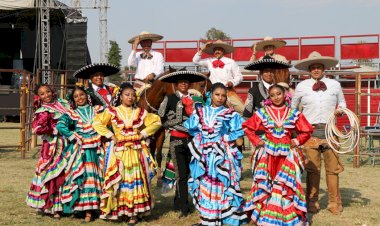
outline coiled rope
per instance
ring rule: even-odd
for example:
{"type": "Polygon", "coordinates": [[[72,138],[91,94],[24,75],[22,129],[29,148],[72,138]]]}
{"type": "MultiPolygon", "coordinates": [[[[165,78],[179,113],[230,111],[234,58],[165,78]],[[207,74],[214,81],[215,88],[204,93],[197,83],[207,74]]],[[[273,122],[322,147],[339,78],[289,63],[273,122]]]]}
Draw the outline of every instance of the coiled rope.
{"type": "Polygon", "coordinates": [[[329,145],[336,153],[343,154],[353,151],[359,142],[360,136],[360,127],[358,118],[350,109],[344,108],[346,109],[342,109],[343,113],[347,115],[350,123],[350,129],[348,132],[344,133],[337,128],[336,123],[336,116],[333,112],[330,116],[326,124],[325,131],[326,140],[329,145]]]}

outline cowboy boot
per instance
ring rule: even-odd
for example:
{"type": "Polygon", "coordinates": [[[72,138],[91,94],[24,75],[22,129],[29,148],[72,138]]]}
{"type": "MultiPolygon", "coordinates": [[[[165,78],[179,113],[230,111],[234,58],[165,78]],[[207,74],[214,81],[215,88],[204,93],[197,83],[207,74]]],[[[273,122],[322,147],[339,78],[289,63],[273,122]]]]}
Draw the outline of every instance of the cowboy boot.
{"type": "Polygon", "coordinates": [[[314,172],[307,172],[307,176],[306,181],[307,184],[306,195],[307,204],[308,208],[308,212],[313,213],[317,213],[320,209],[320,207],[318,201],[319,193],[320,173],[314,172]]]}
{"type": "Polygon", "coordinates": [[[328,204],[327,208],[331,213],[335,215],[339,215],[340,213],[338,202],[339,193],[338,188],[339,188],[338,183],[338,175],[326,175],[326,179],[328,192],[328,204]]]}
{"type": "Polygon", "coordinates": [[[343,212],[343,209],[341,195],[339,185],[339,175],[338,177],[338,198],[337,202],[339,211],[342,212],[343,212]]]}

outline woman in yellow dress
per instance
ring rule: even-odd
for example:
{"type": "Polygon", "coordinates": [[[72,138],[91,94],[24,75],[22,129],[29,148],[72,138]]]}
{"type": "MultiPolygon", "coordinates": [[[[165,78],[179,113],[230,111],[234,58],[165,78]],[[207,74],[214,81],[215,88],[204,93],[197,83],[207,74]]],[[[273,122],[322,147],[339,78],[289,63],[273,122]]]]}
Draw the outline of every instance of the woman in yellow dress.
{"type": "Polygon", "coordinates": [[[128,219],[128,225],[135,225],[137,222],[137,217],[148,215],[152,207],[151,180],[155,174],[156,163],[151,155],[146,142],[146,138],[154,134],[160,128],[161,124],[160,117],[136,106],[136,94],[131,84],[127,83],[123,83],[120,88],[114,101],[113,107],[110,107],[100,114],[95,116],[93,124],[93,128],[101,135],[111,139],[107,149],[106,147],[103,191],[101,198],[101,214],[100,218],[116,220],[120,219],[124,220],[128,219]],[[111,126],[113,131],[109,129],[111,126]]]}

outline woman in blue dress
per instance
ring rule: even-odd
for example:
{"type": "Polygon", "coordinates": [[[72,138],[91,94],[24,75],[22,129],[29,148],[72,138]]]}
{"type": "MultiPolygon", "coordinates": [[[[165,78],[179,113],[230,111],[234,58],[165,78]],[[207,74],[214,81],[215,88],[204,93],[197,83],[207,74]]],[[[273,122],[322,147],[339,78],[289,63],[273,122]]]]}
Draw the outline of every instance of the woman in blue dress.
{"type": "Polygon", "coordinates": [[[227,91],[225,86],[221,83],[215,83],[212,88],[211,95],[212,102],[211,106],[198,107],[190,117],[184,124],[188,131],[194,138],[189,144],[192,157],[190,164],[189,192],[193,199],[194,204],[201,216],[201,222],[193,225],[220,225],[224,224],[233,225],[239,225],[245,222],[247,217],[243,210],[244,203],[244,199],[240,189],[240,185],[241,171],[242,167],[241,162],[243,156],[241,152],[237,147],[235,143],[236,139],[242,137],[244,133],[241,126],[244,120],[239,114],[232,109],[224,107],[227,97],[227,91]]]}

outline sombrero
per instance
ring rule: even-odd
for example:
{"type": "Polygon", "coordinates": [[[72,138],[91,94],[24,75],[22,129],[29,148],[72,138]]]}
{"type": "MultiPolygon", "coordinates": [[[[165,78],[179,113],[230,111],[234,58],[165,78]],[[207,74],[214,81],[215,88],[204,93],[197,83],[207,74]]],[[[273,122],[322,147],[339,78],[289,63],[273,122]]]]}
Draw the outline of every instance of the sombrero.
{"type": "Polygon", "coordinates": [[[218,47],[223,48],[226,55],[227,54],[232,53],[235,49],[234,47],[227,43],[220,40],[217,40],[206,47],[203,51],[205,53],[211,55],[213,55],[214,51],[215,48],[218,47]]]}
{"type": "Polygon", "coordinates": [[[158,79],[164,82],[172,83],[176,83],[180,80],[186,80],[190,82],[190,83],[199,82],[207,79],[207,77],[201,73],[193,71],[179,71],[164,75],[162,76],[158,79]]]}
{"type": "Polygon", "coordinates": [[[245,66],[244,69],[249,70],[262,70],[267,68],[274,69],[283,69],[291,67],[291,65],[286,62],[277,60],[269,56],[265,56],[260,60],[258,60],[251,63],[245,66]]]}
{"type": "Polygon", "coordinates": [[[290,87],[288,86],[290,85],[284,82],[280,82],[276,84],[280,86],[281,86],[286,89],[288,90],[290,87]]]}
{"type": "MultiPolygon", "coordinates": [[[[276,39],[272,39],[274,38],[267,36],[269,37],[265,37],[263,41],[260,41],[256,43],[256,50],[259,51],[264,51],[264,47],[267,46],[271,45],[275,47],[275,49],[279,48],[286,45],[286,42],[284,40],[276,39]]],[[[254,45],[253,44],[251,48],[253,49],[254,45]]]]}
{"type": "Polygon", "coordinates": [[[163,39],[163,36],[156,34],[155,34],[145,31],[141,32],[140,34],[135,36],[128,41],[131,44],[133,44],[135,40],[135,39],[139,37],[140,42],[144,40],[152,40],[152,42],[153,42],[163,39]]]}
{"type": "Polygon", "coordinates": [[[104,74],[104,78],[105,77],[118,73],[120,70],[118,67],[112,64],[106,63],[95,63],[83,67],[76,71],[73,75],[76,78],[86,79],[90,79],[90,76],[98,72],[102,72],[104,74]]]}
{"type": "Polygon", "coordinates": [[[320,64],[324,65],[324,68],[327,69],[332,67],[338,64],[338,60],[333,57],[326,56],[322,56],[319,52],[313,51],[315,52],[310,53],[308,57],[300,61],[296,64],[294,66],[296,69],[305,71],[309,71],[309,66],[315,64],[320,64]]]}

